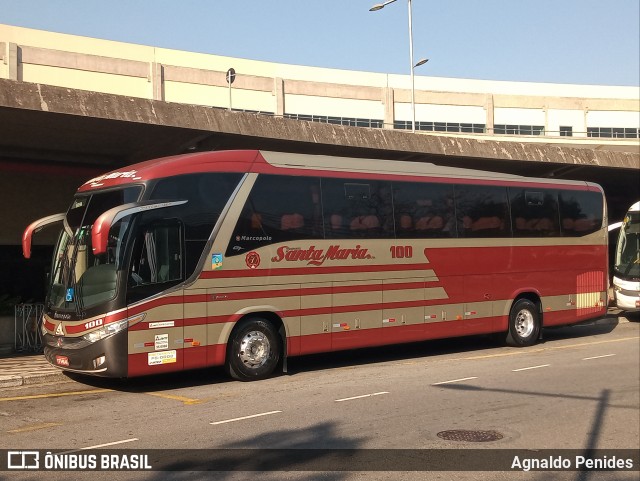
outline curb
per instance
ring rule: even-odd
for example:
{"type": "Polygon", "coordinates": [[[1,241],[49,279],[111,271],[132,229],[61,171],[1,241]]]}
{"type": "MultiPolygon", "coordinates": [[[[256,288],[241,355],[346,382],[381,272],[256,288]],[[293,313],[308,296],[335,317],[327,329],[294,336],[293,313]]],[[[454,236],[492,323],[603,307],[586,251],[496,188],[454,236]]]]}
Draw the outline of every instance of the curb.
{"type": "Polygon", "coordinates": [[[21,376],[13,376],[9,375],[11,376],[0,376],[0,388],[9,387],[14,387],[21,386],[23,383],[23,377],[21,376]]]}
{"type": "Polygon", "coordinates": [[[23,385],[29,385],[42,384],[55,381],[64,379],[66,380],[70,379],[64,374],[65,373],[61,371],[57,373],[47,373],[31,375],[23,376],[23,385]]]}
{"type": "Polygon", "coordinates": [[[57,381],[63,379],[68,379],[62,371],[58,373],[48,373],[36,374],[18,375],[0,376],[0,388],[15,387],[19,387],[25,385],[34,385],[57,381]]]}

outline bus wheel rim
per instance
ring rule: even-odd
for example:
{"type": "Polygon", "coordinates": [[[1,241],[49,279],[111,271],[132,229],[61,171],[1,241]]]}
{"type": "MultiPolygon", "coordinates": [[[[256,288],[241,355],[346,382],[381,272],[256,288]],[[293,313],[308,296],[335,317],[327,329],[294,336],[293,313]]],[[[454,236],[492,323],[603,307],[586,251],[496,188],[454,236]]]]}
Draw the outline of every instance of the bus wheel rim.
{"type": "Polygon", "coordinates": [[[516,317],[515,322],[515,330],[519,337],[525,338],[531,335],[534,329],[535,322],[534,321],[533,315],[530,311],[526,310],[521,310],[516,317]]]}
{"type": "Polygon", "coordinates": [[[263,332],[256,331],[249,331],[242,339],[240,343],[240,348],[239,357],[242,363],[246,366],[253,369],[259,368],[266,363],[270,355],[271,347],[268,339],[263,332]]]}

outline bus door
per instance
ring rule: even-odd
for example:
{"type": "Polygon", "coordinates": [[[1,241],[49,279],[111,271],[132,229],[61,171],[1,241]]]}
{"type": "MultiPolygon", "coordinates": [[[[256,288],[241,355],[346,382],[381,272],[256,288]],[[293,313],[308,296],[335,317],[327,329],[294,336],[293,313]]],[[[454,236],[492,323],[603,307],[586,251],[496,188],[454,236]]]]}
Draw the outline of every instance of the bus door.
{"type": "Polygon", "coordinates": [[[181,222],[176,219],[154,221],[139,227],[133,241],[128,281],[127,303],[130,317],[144,312],[145,316],[144,321],[131,327],[129,334],[129,376],[139,375],[182,370],[186,360],[188,364],[193,362],[185,349],[184,320],[184,290],[176,287],[184,280],[183,227],[181,222]]]}

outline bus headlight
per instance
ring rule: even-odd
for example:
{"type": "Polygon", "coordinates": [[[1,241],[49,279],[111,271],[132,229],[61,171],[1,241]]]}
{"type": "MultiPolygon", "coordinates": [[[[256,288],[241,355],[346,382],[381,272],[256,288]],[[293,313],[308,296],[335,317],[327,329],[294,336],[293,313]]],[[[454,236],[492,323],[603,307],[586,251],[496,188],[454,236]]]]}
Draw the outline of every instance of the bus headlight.
{"type": "Polygon", "coordinates": [[[108,324],[101,328],[86,334],[82,337],[86,340],[92,343],[106,338],[111,336],[127,328],[128,324],[128,319],[123,320],[108,324]]]}
{"type": "Polygon", "coordinates": [[[94,331],[87,333],[81,337],[87,341],[92,343],[109,337],[119,332],[140,322],[145,318],[146,314],[142,313],[128,318],[126,319],[108,324],[94,331]]]}

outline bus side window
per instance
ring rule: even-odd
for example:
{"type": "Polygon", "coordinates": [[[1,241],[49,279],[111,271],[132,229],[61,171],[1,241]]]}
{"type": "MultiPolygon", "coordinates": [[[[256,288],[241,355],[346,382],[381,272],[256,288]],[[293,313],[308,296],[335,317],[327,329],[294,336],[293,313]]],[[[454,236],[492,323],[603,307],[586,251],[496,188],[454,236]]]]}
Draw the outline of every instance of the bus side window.
{"type": "Polygon", "coordinates": [[[458,220],[458,232],[461,237],[511,237],[511,223],[508,214],[507,189],[503,187],[456,185],[455,190],[456,209],[458,220]]]}
{"type": "Polygon", "coordinates": [[[558,236],[560,231],[557,191],[553,190],[532,190],[516,188],[509,188],[512,221],[514,237],[545,237],[558,236]]]}
{"type": "Polygon", "coordinates": [[[322,222],[322,209],[319,192],[319,179],[311,177],[261,175],[256,181],[244,207],[232,234],[226,255],[231,256],[242,254],[254,249],[276,243],[302,239],[323,239],[322,222]]]}
{"type": "Polygon", "coordinates": [[[394,238],[394,229],[391,187],[388,182],[373,181],[356,179],[322,178],[322,196],[324,216],[324,229],[326,238],[394,238]]]}
{"type": "Polygon", "coordinates": [[[566,191],[564,190],[560,192],[560,208],[562,231],[562,236],[583,236],[594,232],[598,230],[602,227],[603,219],[603,210],[602,195],[598,192],[576,191],[566,191]]]}
{"type": "Polygon", "coordinates": [[[431,238],[456,237],[454,218],[453,195],[453,185],[427,183],[393,182],[393,198],[396,228],[396,237],[401,238],[431,238]]]}

